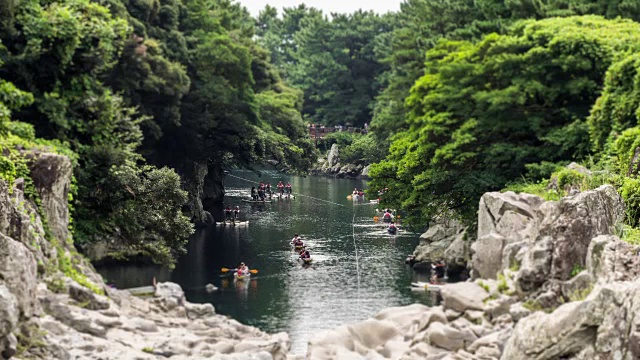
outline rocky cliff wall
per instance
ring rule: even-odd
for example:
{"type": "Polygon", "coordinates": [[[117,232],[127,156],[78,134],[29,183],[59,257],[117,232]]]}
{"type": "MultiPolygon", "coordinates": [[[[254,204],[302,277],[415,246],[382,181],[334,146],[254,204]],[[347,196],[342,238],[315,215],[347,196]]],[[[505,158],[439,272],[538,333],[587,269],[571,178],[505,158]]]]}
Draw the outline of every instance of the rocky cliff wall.
{"type": "MultiPolygon", "coordinates": [[[[622,220],[623,204],[616,191],[609,185],[569,197],[556,202],[546,202],[532,195],[508,193],[487,193],[481,200],[479,213],[478,240],[474,246],[472,267],[477,280],[447,285],[434,289],[442,297],[442,305],[433,307],[418,305],[385,309],[369,320],[322,333],[311,340],[307,359],[374,359],[487,360],[492,359],[515,360],[566,360],[611,359],[631,360],[640,358],[640,318],[634,314],[640,313],[640,273],[639,246],[627,244],[614,235],[614,228],[622,220]]],[[[454,238],[457,231],[432,230],[431,239],[454,238]]]]}
{"type": "Polygon", "coordinates": [[[340,152],[338,144],[333,144],[326,158],[319,158],[318,161],[310,171],[311,175],[322,175],[340,178],[363,179],[369,179],[369,171],[370,165],[354,164],[341,162],[340,156],[340,152]]]}
{"type": "Polygon", "coordinates": [[[200,359],[204,358],[227,359],[290,359],[288,334],[268,335],[255,328],[243,325],[224,316],[216,315],[211,304],[190,304],[177,284],[159,283],[150,298],[146,300],[134,297],[125,292],[106,287],[102,279],[85,259],[75,251],[68,229],[68,214],[67,199],[71,176],[71,163],[63,156],[45,153],[32,153],[28,155],[32,179],[40,199],[40,205],[25,197],[25,182],[20,178],[10,187],[0,179],[0,358],[73,359],[200,359]]]}

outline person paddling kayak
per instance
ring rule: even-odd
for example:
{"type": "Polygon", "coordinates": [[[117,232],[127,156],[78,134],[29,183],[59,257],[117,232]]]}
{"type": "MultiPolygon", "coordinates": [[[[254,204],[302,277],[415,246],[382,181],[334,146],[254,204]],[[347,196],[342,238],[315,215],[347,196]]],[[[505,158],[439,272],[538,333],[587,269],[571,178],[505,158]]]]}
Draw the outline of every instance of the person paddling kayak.
{"type": "Polygon", "coordinates": [[[384,214],[383,215],[383,222],[387,223],[391,223],[393,219],[393,216],[390,210],[388,209],[386,209],[384,214]]]}
{"type": "Polygon", "coordinates": [[[284,185],[282,181],[279,181],[278,185],[277,183],[277,189],[280,196],[281,198],[284,194],[284,185]]]}
{"type": "Polygon", "coordinates": [[[232,211],[231,206],[227,205],[227,206],[224,211],[225,213],[225,220],[228,221],[232,219],[232,211]]]}
{"type": "Polygon", "coordinates": [[[300,248],[304,246],[304,244],[300,236],[296,233],[294,236],[294,237],[291,242],[296,248],[300,248]]]}
{"type": "Polygon", "coordinates": [[[244,262],[241,262],[239,266],[235,270],[236,274],[239,276],[245,276],[249,274],[250,273],[248,268],[245,264],[244,262]]]}
{"type": "Polygon", "coordinates": [[[438,260],[435,264],[432,264],[433,275],[431,279],[431,282],[435,284],[440,284],[445,275],[445,265],[443,261],[442,260],[438,260]]]}
{"type": "Polygon", "coordinates": [[[387,229],[387,231],[391,234],[396,234],[397,232],[397,227],[396,227],[394,222],[391,222],[387,229]]]}

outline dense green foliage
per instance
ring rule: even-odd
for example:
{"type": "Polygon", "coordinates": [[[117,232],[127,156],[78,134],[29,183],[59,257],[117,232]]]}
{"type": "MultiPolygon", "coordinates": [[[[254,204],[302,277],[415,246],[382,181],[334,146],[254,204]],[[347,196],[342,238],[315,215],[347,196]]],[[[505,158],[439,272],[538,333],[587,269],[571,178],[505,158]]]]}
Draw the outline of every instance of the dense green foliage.
{"type": "Polygon", "coordinates": [[[314,162],[314,148],[306,133],[301,114],[303,102],[301,92],[284,85],[277,69],[270,63],[269,54],[254,41],[254,23],[244,7],[227,0],[171,0],[149,1],[101,0],[25,0],[0,6],[0,39],[6,48],[0,49],[0,135],[14,137],[27,128],[9,120],[13,109],[12,119],[33,124],[37,137],[65,142],[78,155],[75,172],[78,188],[73,204],[75,221],[74,236],[78,244],[107,240],[119,245],[126,253],[142,253],[161,263],[171,265],[192,231],[192,226],[181,210],[188,198],[177,172],[192,164],[204,164],[219,172],[225,167],[248,166],[270,159],[287,169],[306,169],[314,162]]]}
{"type": "Polygon", "coordinates": [[[612,63],[629,52],[637,51],[640,45],[640,25],[628,20],[606,20],[596,17],[571,17],[518,23],[504,35],[490,34],[477,43],[461,41],[443,41],[427,53],[426,74],[416,82],[407,101],[407,130],[396,136],[387,160],[373,167],[374,187],[391,187],[385,198],[393,205],[407,210],[413,219],[428,219],[444,209],[454,209],[469,219],[474,219],[478,198],[486,191],[497,190],[524,174],[526,165],[548,161],[553,162],[585,157],[589,152],[589,135],[586,119],[602,89],[606,72],[612,63]]]}
{"type": "Polygon", "coordinates": [[[274,63],[278,66],[288,82],[304,91],[304,101],[303,114],[311,122],[327,125],[348,124],[355,126],[362,126],[370,121],[375,97],[382,88],[377,79],[387,67],[379,61],[378,44],[384,43],[384,35],[390,31],[394,23],[391,15],[378,15],[371,12],[358,11],[351,14],[334,14],[330,19],[319,10],[301,5],[297,7],[285,9],[281,18],[273,7],[267,6],[260,14],[257,20],[259,42],[272,52],[274,63]]]}

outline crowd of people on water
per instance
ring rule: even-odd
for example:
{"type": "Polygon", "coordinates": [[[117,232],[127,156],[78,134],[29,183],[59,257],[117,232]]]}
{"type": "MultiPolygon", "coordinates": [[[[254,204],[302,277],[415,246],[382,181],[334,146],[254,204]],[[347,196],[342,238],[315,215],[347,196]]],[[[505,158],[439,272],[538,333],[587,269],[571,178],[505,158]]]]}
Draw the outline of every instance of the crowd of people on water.
{"type": "MultiPolygon", "coordinates": [[[[269,183],[260,182],[256,188],[255,186],[251,188],[251,201],[260,201],[264,202],[268,199],[272,199],[274,193],[273,193],[271,184],[269,183]]],[[[285,195],[289,198],[292,194],[292,187],[291,183],[287,182],[286,185],[281,181],[277,185],[277,195],[280,197],[284,197],[285,195]]]]}

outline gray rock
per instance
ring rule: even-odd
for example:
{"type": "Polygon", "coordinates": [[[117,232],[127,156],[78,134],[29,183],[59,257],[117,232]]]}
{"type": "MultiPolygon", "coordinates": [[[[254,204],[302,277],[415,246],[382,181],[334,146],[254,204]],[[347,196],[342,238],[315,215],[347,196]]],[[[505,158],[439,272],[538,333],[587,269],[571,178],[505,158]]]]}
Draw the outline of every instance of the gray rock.
{"type": "Polygon", "coordinates": [[[621,240],[617,236],[611,235],[602,235],[592,239],[587,254],[586,267],[590,274],[599,282],[624,281],[632,280],[638,278],[640,274],[640,246],[629,244],[621,240]]]}
{"type": "Polygon", "coordinates": [[[540,226],[539,234],[523,259],[522,266],[516,277],[519,289],[526,293],[539,289],[548,279],[567,280],[575,267],[584,267],[591,239],[599,235],[611,234],[614,229],[614,225],[622,221],[624,214],[624,209],[622,201],[616,190],[611,185],[604,185],[594,190],[588,191],[571,198],[563,198],[559,203],[546,203],[543,211],[546,215],[540,226]]]}
{"type": "Polygon", "coordinates": [[[362,170],[361,175],[360,173],[361,178],[365,178],[363,179],[369,178],[370,166],[371,165],[366,165],[362,170]]]}
{"type": "Polygon", "coordinates": [[[474,278],[496,279],[498,273],[502,268],[502,262],[495,259],[501,259],[504,247],[507,239],[496,233],[491,233],[478,238],[475,243],[471,245],[473,256],[472,264],[474,273],[474,278]]]}
{"type": "Polygon", "coordinates": [[[565,167],[568,169],[573,170],[584,175],[590,176],[592,173],[590,170],[583,166],[575,162],[571,162],[570,164],[565,167]]]}
{"type": "Polygon", "coordinates": [[[12,333],[11,333],[0,339],[0,355],[5,359],[9,359],[13,357],[17,352],[18,342],[16,336],[12,333]]]}
{"type": "Polygon", "coordinates": [[[208,317],[213,316],[215,312],[213,305],[208,303],[204,304],[198,304],[186,303],[185,308],[187,315],[188,319],[196,319],[208,317]]]}
{"type": "Polygon", "coordinates": [[[446,309],[451,309],[455,311],[463,313],[468,310],[484,310],[484,300],[490,296],[483,288],[476,284],[471,282],[448,284],[441,287],[441,295],[443,299],[443,307],[446,309]]]}
{"type": "Polygon", "coordinates": [[[531,311],[523,306],[522,303],[516,303],[511,305],[509,309],[509,313],[512,317],[515,322],[517,322],[531,314],[531,311]]]}
{"type": "Polygon", "coordinates": [[[68,289],[70,297],[72,298],[80,303],[86,304],[86,308],[93,310],[104,310],[109,308],[110,306],[109,300],[105,297],[94,293],[87,288],[80,285],[75,282],[71,282],[68,289]]]}
{"type": "Polygon", "coordinates": [[[444,252],[444,261],[448,268],[448,271],[451,272],[454,267],[460,267],[459,271],[467,267],[467,263],[470,259],[470,244],[473,240],[467,239],[468,235],[468,228],[466,228],[456,235],[454,239],[444,252]]]}
{"type": "Polygon", "coordinates": [[[0,284],[0,338],[1,338],[11,333],[16,326],[18,322],[19,316],[19,310],[17,301],[16,297],[12,294],[6,286],[0,284]]]}
{"type": "Polygon", "coordinates": [[[478,339],[477,338],[470,329],[459,330],[447,325],[440,323],[433,323],[428,329],[425,335],[425,340],[431,345],[451,351],[456,351],[460,349],[464,349],[478,339]]]}
{"type": "Polygon", "coordinates": [[[155,297],[162,300],[175,301],[179,305],[183,304],[185,300],[184,293],[182,289],[178,284],[170,282],[165,282],[156,284],[155,293],[155,297]]]}
{"type": "Polygon", "coordinates": [[[416,262],[432,262],[444,258],[445,252],[452,244],[460,234],[464,231],[465,227],[455,220],[450,220],[430,227],[427,232],[426,232],[420,236],[420,243],[413,253],[416,262]]]}
{"type": "Polygon", "coordinates": [[[72,177],[72,165],[70,159],[65,156],[51,153],[34,153],[27,156],[33,158],[29,163],[31,177],[40,197],[43,211],[46,216],[47,224],[53,235],[58,241],[65,242],[69,236],[68,229],[69,222],[68,205],[68,193],[72,177]]]}
{"type": "MultiPolygon", "coordinates": [[[[471,246],[473,274],[474,278],[495,278],[497,273],[512,264],[504,265],[494,259],[502,259],[504,250],[509,248],[509,255],[514,251],[508,246],[511,244],[529,241],[537,236],[541,215],[539,210],[545,201],[537,196],[526,194],[516,194],[512,192],[492,192],[485,194],[481,197],[478,214],[478,240],[471,246]]],[[[518,252],[517,248],[514,253],[518,252]]]]}
{"type": "Polygon", "coordinates": [[[340,160],[339,155],[339,148],[338,144],[333,144],[327,156],[327,163],[329,167],[333,167],[337,164],[338,164],[340,160]]]}
{"type": "Polygon", "coordinates": [[[506,344],[503,359],[555,359],[573,356],[588,349],[584,354],[590,353],[593,359],[607,358],[634,359],[640,358],[640,349],[638,345],[640,338],[640,320],[635,315],[640,309],[640,281],[629,283],[614,283],[597,287],[586,300],[567,303],[561,306],[550,314],[537,312],[519,321],[514,329],[513,335],[506,344]],[[612,353],[619,354],[612,357],[612,353]]]}
{"type": "Polygon", "coordinates": [[[23,244],[8,237],[3,234],[0,234],[0,268],[0,284],[4,284],[15,297],[22,317],[29,318],[35,313],[38,307],[36,296],[36,288],[38,283],[37,276],[37,265],[35,257],[29,249],[23,244]]]}

